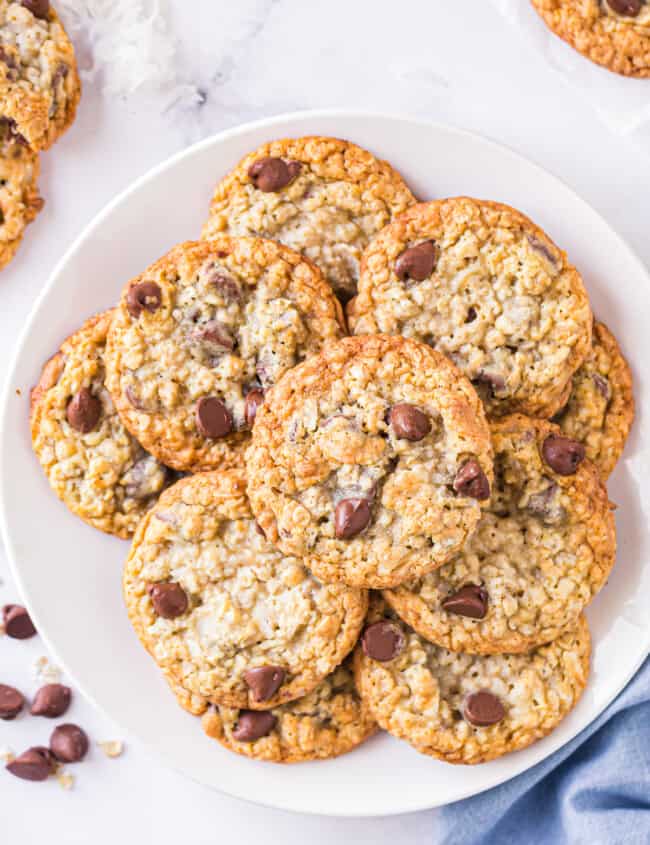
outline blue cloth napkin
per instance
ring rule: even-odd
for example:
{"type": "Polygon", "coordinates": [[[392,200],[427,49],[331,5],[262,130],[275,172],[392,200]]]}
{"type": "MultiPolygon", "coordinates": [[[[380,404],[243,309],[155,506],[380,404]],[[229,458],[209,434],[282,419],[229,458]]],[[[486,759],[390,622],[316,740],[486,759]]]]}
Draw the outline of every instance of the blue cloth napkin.
{"type": "Polygon", "coordinates": [[[650,657],[615,701],[585,730],[552,756],[513,780],[473,798],[447,806],[438,815],[440,842],[446,845],[559,845],[650,845],[650,657]]]}

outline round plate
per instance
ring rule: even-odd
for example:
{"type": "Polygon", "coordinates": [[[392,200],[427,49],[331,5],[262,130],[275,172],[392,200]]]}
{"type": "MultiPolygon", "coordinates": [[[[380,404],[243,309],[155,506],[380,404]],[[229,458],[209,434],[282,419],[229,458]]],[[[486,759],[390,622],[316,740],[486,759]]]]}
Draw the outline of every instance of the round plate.
{"type": "Polygon", "coordinates": [[[636,370],[636,396],[640,413],[624,459],[611,480],[610,495],[618,504],[619,557],[610,581],[588,612],[594,639],[593,673],[588,688],[576,709],[551,736],[521,752],[475,767],[452,766],[418,754],[407,744],[380,734],[352,753],[332,761],[273,767],[231,754],[203,736],[199,721],[182,712],[129,626],[121,595],[121,567],[129,545],[93,530],[69,513],[53,494],[31,450],[27,419],[29,394],[44,362],[85,318],[114,304],[123,285],[180,240],[198,237],[214,184],[247,152],[272,138],[312,134],[344,136],[392,162],[421,199],[466,194],[507,202],[527,213],[563,247],[584,275],[594,307],[619,338],[633,363],[650,361],[650,335],[646,320],[649,279],[638,259],[601,217],[555,177],[501,146],[465,131],[379,115],[325,112],[284,116],[248,125],[220,134],[178,155],[143,177],[115,200],[89,225],[60,262],[36,304],[19,346],[4,398],[0,436],[2,518],[5,541],[14,573],[41,634],[81,690],[118,723],[157,752],[164,762],[200,782],[235,796],[279,808],[335,815],[385,815],[433,807],[475,794],[526,770],[560,747],[594,719],[627,682],[648,652],[650,625],[646,597],[650,592],[650,571],[642,566],[650,543],[641,504],[650,500],[650,482],[643,468],[642,443],[649,443],[648,375],[636,370]]]}

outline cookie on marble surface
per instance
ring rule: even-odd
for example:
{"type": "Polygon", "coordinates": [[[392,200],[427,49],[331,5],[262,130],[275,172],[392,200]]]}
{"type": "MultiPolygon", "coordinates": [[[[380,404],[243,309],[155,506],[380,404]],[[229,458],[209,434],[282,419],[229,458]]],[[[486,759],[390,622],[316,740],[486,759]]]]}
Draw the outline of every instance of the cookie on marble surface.
{"type": "Polygon", "coordinates": [[[480,391],[490,417],[517,411],[539,417],[552,416],[567,401],[570,378],[586,357],[590,347],[592,315],[581,276],[543,231],[518,211],[498,203],[461,197],[415,205],[396,219],[372,241],[363,255],[358,296],[348,304],[348,322],[355,335],[379,332],[402,335],[424,342],[451,358],[480,391]]]}
{"type": "Polygon", "coordinates": [[[288,369],[319,350],[325,342],[344,336],[345,324],[340,306],[316,267],[288,248],[265,239],[222,237],[209,242],[180,244],[126,286],[110,333],[107,354],[109,388],[125,424],[137,439],[162,461],[178,470],[198,471],[243,464],[243,454],[258,407],[263,401],[265,391],[288,369]]]}
{"type": "Polygon", "coordinates": [[[35,150],[48,149],[73,122],[80,97],[81,89],[73,47],[57,14],[48,0],[22,0],[15,2],[0,0],[0,116],[8,121],[17,140],[28,145],[35,150]]]}
{"type": "Polygon", "coordinates": [[[33,221],[43,207],[44,203],[39,194],[37,184],[40,168],[38,155],[24,145],[14,141],[8,121],[0,121],[0,269],[5,266],[12,260],[22,240],[26,226],[33,221]]]}
{"type": "Polygon", "coordinates": [[[391,217],[407,208],[415,199],[401,177],[387,162],[376,159],[371,153],[347,141],[322,136],[278,140],[265,144],[245,157],[234,170],[217,185],[203,233],[204,239],[224,232],[233,235],[253,235],[277,240],[300,252],[318,265],[337,295],[345,302],[356,292],[360,257],[369,240],[390,221],[391,217]]]}
{"type": "Polygon", "coordinates": [[[366,592],[341,585],[321,585],[298,558],[283,555],[266,541],[249,511],[244,473],[238,469],[190,475],[167,490],[138,527],[124,572],[124,593],[129,616],[136,633],[165,674],[192,695],[235,708],[267,709],[307,694],[343,660],[357,641],[367,606],[366,592]]]}
{"type": "Polygon", "coordinates": [[[603,586],[615,562],[616,536],[612,509],[596,468],[585,459],[582,444],[560,436],[560,430],[549,422],[514,415],[492,425],[495,473],[492,497],[474,534],[470,537],[462,552],[441,568],[416,581],[383,593],[395,611],[422,636],[450,650],[482,654],[525,651],[554,639],[574,625],[583,610],[603,586]]]}
{"type": "Polygon", "coordinates": [[[419,752],[453,763],[472,764],[481,763],[523,748],[549,734],[574,707],[585,688],[589,674],[591,643],[585,615],[580,616],[574,628],[550,643],[525,654],[500,654],[480,656],[450,651],[428,642],[405,624],[378,599],[371,603],[367,626],[354,656],[355,678],[361,696],[380,726],[398,738],[406,740],[419,752]]]}
{"type": "Polygon", "coordinates": [[[621,351],[616,339],[603,323],[595,322],[594,326],[591,353],[573,377],[571,394],[566,406],[554,419],[566,435],[582,442],[585,446],[587,458],[597,466],[603,479],[608,478],[623,452],[635,415],[631,370],[621,351]]]}
{"type": "Polygon", "coordinates": [[[322,353],[286,374],[270,392],[259,413],[246,459],[252,508],[267,537],[287,553],[301,555],[318,579],[376,588],[392,586],[430,571],[452,557],[464,544],[480,519],[482,502],[489,498],[492,475],[492,453],[489,430],[481,402],[469,383],[449,360],[425,345],[401,337],[371,336],[345,339],[327,346],[322,353]]]}
{"type": "Polygon", "coordinates": [[[59,351],[45,364],[39,382],[31,392],[30,421],[33,448],[56,494],[72,512],[94,527],[123,538],[131,537],[141,518],[172,479],[173,474],[143,449],[124,427],[116,411],[110,394],[105,386],[105,345],[113,310],[91,318],[63,343],[59,351]]]}
{"type": "Polygon", "coordinates": [[[532,4],[550,29],[557,35],[590,60],[616,73],[631,77],[650,78],[650,3],[646,0],[532,0],[532,4]]]}

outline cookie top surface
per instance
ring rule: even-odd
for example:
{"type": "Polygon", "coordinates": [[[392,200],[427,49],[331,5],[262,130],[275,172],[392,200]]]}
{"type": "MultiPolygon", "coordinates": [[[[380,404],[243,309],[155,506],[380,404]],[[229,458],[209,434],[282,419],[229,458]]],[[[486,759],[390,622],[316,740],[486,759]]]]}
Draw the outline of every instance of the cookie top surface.
{"type": "Polygon", "coordinates": [[[347,141],[322,137],[304,137],[296,139],[283,139],[267,143],[245,157],[239,164],[216,188],[203,237],[212,237],[222,232],[234,235],[254,235],[278,240],[303,254],[318,265],[336,293],[345,301],[355,294],[358,277],[360,256],[369,240],[397,214],[413,203],[415,199],[399,174],[386,162],[377,159],[369,152],[347,141]]]}
{"type": "Polygon", "coordinates": [[[24,5],[20,2],[0,1],[0,115],[10,120],[15,134],[34,149],[46,149],[67,129],[74,119],[81,90],[73,48],[58,16],[50,4],[44,0],[24,5]],[[36,15],[28,6],[36,9],[36,15]]]}
{"type": "Polygon", "coordinates": [[[44,204],[39,194],[37,184],[40,168],[38,156],[23,144],[17,142],[12,135],[9,121],[0,121],[0,268],[4,267],[13,257],[22,239],[25,228],[36,216],[44,204]]]}
{"type": "Polygon", "coordinates": [[[614,72],[628,76],[640,78],[650,78],[650,3],[646,0],[532,0],[532,4],[552,31],[592,61],[614,72]]]}
{"type": "Polygon", "coordinates": [[[249,510],[244,473],[233,470],[198,474],[179,481],[164,494],[138,527],[124,573],[124,593],[129,616],[138,636],[164,672],[192,694],[233,707],[265,709],[307,694],[340,663],[356,642],[367,606],[366,592],[338,585],[324,586],[313,578],[300,559],[279,554],[261,535],[249,510]]]}
{"type": "Polygon", "coordinates": [[[517,411],[535,416],[551,416],[566,402],[569,380],[589,351],[592,317],[587,296],[580,276],[545,233],[518,211],[497,203],[461,197],[414,205],[390,224],[369,244],[362,261],[358,297],[348,304],[349,327],[355,334],[379,332],[404,335],[428,344],[450,357],[478,389],[490,417],[517,411]]]}
{"type": "Polygon", "coordinates": [[[378,726],[356,691],[350,661],[346,660],[344,664],[338,667],[308,695],[267,711],[249,711],[218,706],[209,709],[203,718],[203,726],[206,733],[230,750],[254,759],[280,763],[289,763],[331,758],[352,750],[375,732],[378,726]]]}
{"type": "Polygon", "coordinates": [[[283,245],[260,239],[222,237],[209,242],[180,244],[126,286],[110,335],[108,349],[108,384],[126,426],[158,459],[179,470],[197,471],[242,464],[252,422],[265,391],[289,368],[320,349],[322,344],[345,334],[341,308],[316,267],[283,245]]]}
{"type": "Polygon", "coordinates": [[[449,559],[465,542],[480,519],[481,501],[488,498],[492,471],[490,436],[482,405],[471,385],[446,358],[428,347],[402,337],[372,336],[343,339],[292,371],[273,388],[258,415],[246,461],[252,507],[267,537],[287,553],[303,555],[317,578],[379,589],[425,573],[449,559]]]}
{"type": "Polygon", "coordinates": [[[603,479],[607,478],[613,470],[622,453],[634,419],[635,409],[632,386],[632,373],[615,338],[604,324],[596,322],[594,327],[591,353],[573,377],[571,393],[566,407],[556,416],[555,420],[566,435],[583,443],[586,449],[586,455],[598,468],[603,479]]]}
{"type": "Polygon", "coordinates": [[[575,624],[582,611],[604,584],[615,561],[616,539],[614,520],[607,494],[595,467],[584,459],[571,474],[565,475],[550,466],[549,460],[563,472],[574,467],[561,465],[579,444],[559,438],[559,428],[545,421],[535,421],[515,414],[492,425],[496,469],[491,498],[477,529],[461,552],[448,563],[418,581],[384,593],[393,608],[424,637],[450,650],[474,653],[522,652],[551,640],[575,624]]]}
{"type": "Polygon", "coordinates": [[[575,628],[547,645],[522,655],[504,654],[481,656],[452,652],[428,642],[403,623],[378,600],[372,604],[362,642],[354,656],[356,683],[362,698],[381,727],[411,744],[420,752],[454,763],[474,764],[484,762],[525,747],[551,732],[574,707],[587,684],[591,646],[588,626],[584,616],[579,617],[575,628]]]}
{"type": "Polygon", "coordinates": [[[113,312],[109,311],[91,318],[63,343],[59,351],[45,364],[39,382],[32,390],[30,420],[33,448],[54,491],[70,510],[94,527],[124,538],[131,536],[141,518],[171,479],[171,473],[143,449],[125,429],[116,411],[110,394],[105,386],[105,344],[113,312]]]}

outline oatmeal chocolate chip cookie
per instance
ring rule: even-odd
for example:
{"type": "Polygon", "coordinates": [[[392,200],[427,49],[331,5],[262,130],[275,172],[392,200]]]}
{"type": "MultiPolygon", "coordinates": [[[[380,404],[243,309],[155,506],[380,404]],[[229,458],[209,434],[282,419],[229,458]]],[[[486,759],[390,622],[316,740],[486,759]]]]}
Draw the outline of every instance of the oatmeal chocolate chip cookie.
{"type": "Polygon", "coordinates": [[[392,586],[438,567],[461,548],[480,520],[481,504],[489,498],[492,475],[492,453],[488,425],[477,393],[448,359],[428,347],[402,337],[372,336],[343,339],[287,374],[269,394],[257,420],[246,459],[252,508],[268,538],[286,553],[301,555],[316,576],[324,581],[378,588],[392,586]]]}
{"type": "Polygon", "coordinates": [[[230,707],[265,710],[309,693],[340,663],[356,643],[367,606],[367,593],[341,585],[325,586],[312,577],[300,559],[283,555],[267,542],[249,511],[244,473],[238,469],[198,474],[182,480],[166,491],[138,527],[124,573],[124,592],[129,616],[138,636],[166,675],[190,694],[230,707]]]}
{"type": "Polygon", "coordinates": [[[586,460],[583,445],[561,435],[560,429],[550,423],[516,415],[492,424],[496,474],[491,498],[478,527],[461,552],[441,568],[412,583],[402,585],[384,594],[392,608],[422,636],[450,650],[481,654],[525,651],[554,639],[575,624],[582,611],[604,584],[615,561],[616,541],[614,520],[607,494],[595,467],[586,460]]]}
{"type": "Polygon", "coordinates": [[[73,48],[57,14],[47,0],[21,0],[14,2],[0,1],[0,116],[6,119],[16,140],[36,150],[49,148],[73,122],[81,91],[73,48]]]}
{"type": "Polygon", "coordinates": [[[594,62],[610,70],[623,75],[640,78],[650,78],[650,3],[646,0],[532,0],[532,4],[550,29],[575,49],[594,62]]]}
{"type": "Polygon", "coordinates": [[[299,699],[269,710],[245,710],[216,706],[208,710],[203,719],[203,726],[206,733],[230,750],[254,759],[282,763],[289,763],[331,758],[349,752],[375,733],[377,725],[356,691],[350,659],[338,667],[309,694],[299,699]]]}
{"type": "Polygon", "coordinates": [[[182,243],[127,285],[110,333],[107,353],[108,385],[125,425],[140,442],[161,460],[176,469],[196,471],[242,464],[245,445],[266,390],[287,370],[318,350],[326,341],[339,338],[345,333],[342,309],[316,267],[286,247],[263,239],[223,237],[205,243],[182,243]]]}
{"type": "Polygon", "coordinates": [[[45,204],[38,193],[37,183],[40,168],[38,155],[13,139],[8,122],[0,120],[0,268],[6,266],[13,258],[21,242],[26,226],[33,221],[45,204]]]}
{"type": "Polygon", "coordinates": [[[370,153],[347,141],[320,136],[273,141],[250,153],[216,188],[203,237],[210,238],[223,232],[233,235],[254,235],[277,240],[300,252],[318,265],[337,295],[344,301],[356,292],[360,256],[369,240],[390,221],[391,217],[407,208],[416,200],[397,172],[386,162],[378,160],[370,153]]]}
{"type": "Polygon", "coordinates": [[[589,352],[592,318],[587,295],[578,272],[568,263],[566,257],[534,223],[516,210],[497,203],[462,197],[420,204],[402,214],[373,240],[363,255],[358,297],[347,306],[350,326],[355,334],[380,332],[407,336],[428,344],[451,358],[476,386],[491,417],[517,411],[540,417],[551,416],[567,401],[571,377],[589,352]]]}
{"type": "Polygon", "coordinates": [[[610,475],[622,453],[634,419],[635,410],[632,386],[632,374],[615,338],[604,324],[596,322],[594,327],[591,353],[573,377],[571,394],[567,406],[554,418],[566,435],[584,444],[587,458],[597,466],[604,480],[610,475]]]}
{"type": "Polygon", "coordinates": [[[132,535],[141,518],[172,479],[172,473],[144,450],[124,428],[105,384],[105,344],[113,312],[109,311],[90,319],[62,344],[61,348],[44,366],[40,380],[32,390],[30,419],[33,448],[54,491],[70,510],[94,527],[126,539],[132,535]]]}
{"type": "Polygon", "coordinates": [[[522,655],[505,654],[477,656],[449,651],[427,641],[403,623],[379,601],[373,600],[363,641],[354,654],[355,678],[360,695],[381,727],[400,739],[405,739],[420,752],[453,763],[473,764],[481,763],[523,748],[550,733],[575,706],[585,687],[589,673],[590,635],[584,614],[575,623],[575,627],[547,645],[522,655]],[[377,652],[376,641],[382,642],[381,631],[387,624],[400,633],[399,643],[389,655],[377,652]]]}

